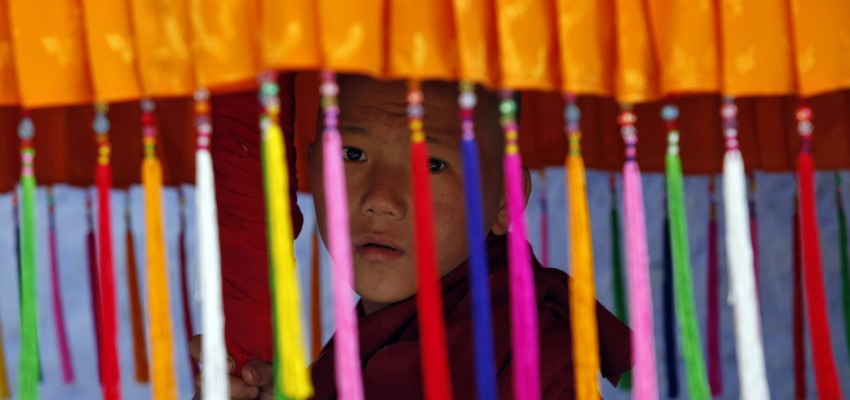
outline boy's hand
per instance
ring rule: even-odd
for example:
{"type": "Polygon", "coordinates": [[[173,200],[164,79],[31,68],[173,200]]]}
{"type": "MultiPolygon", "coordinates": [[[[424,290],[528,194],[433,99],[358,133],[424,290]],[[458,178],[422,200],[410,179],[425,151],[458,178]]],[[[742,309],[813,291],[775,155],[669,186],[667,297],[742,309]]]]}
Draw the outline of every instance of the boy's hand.
{"type": "MultiPolygon", "coordinates": [[[[229,378],[231,399],[253,399],[270,400],[274,399],[273,372],[273,368],[271,364],[260,360],[252,360],[245,365],[242,369],[241,378],[230,375],[229,378]]],[[[202,335],[197,335],[192,338],[189,343],[191,357],[200,363],[201,358],[201,351],[202,335]]],[[[194,384],[196,392],[194,398],[197,400],[201,399],[202,385],[202,378],[200,374],[195,378],[194,384]]],[[[232,358],[228,356],[228,372],[232,374],[234,372],[235,364],[232,358]]]]}

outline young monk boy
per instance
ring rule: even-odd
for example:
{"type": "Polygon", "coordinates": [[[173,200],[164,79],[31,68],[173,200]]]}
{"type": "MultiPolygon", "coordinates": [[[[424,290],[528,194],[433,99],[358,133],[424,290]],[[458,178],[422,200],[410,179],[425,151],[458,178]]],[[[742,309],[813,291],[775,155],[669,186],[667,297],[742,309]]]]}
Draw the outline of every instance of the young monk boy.
{"type": "MultiPolygon", "coordinates": [[[[356,291],[362,298],[358,305],[360,350],[366,399],[422,398],[419,333],[415,296],[417,288],[409,139],[404,82],[385,82],[358,76],[339,77],[340,129],[343,142],[342,154],[323,154],[320,144],[311,147],[310,168],[318,225],[324,238],[328,231],[322,180],[322,157],[343,157],[345,163],[356,291]]],[[[424,83],[425,127],[429,151],[438,265],[442,285],[447,338],[454,395],[457,399],[475,398],[475,389],[471,305],[467,260],[469,256],[466,231],[456,83],[424,83]]],[[[508,225],[502,173],[502,132],[498,122],[498,98],[493,92],[479,90],[475,121],[481,159],[483,208],[487,242],[499,398],[509,398],[513,396],[506,233],[508,225]]],[[[533,260],[540,332],[541,391],[545,399],[573,398],[574,386],[567,275],[556,269],[545,268],[533,260]]],[[[629,329],[603,307],[597,304],[602,375],[614,383],[630,368],[629,329]]],[[[242,368],[241,378],[232,378],[232,395],[235,399],[272,396],[272,365],[255,360],[242,368]]],[[[316,399],[336,398],[333,340],[329,342],[311,367],[316,399]]],[[[530,179],[526,170],[526,201],[530,192],[530,179]]]]}

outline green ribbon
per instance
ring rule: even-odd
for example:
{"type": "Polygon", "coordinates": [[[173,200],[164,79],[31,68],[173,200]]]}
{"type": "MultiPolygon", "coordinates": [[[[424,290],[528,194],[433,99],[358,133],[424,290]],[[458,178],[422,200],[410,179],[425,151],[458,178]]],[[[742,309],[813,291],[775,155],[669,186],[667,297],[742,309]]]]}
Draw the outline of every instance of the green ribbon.
{"type": "Polygon", "coordinates": [[[20,400],[38,400],[38,388],[40,371],[37,322],[36,271],[36,243],[37,237],[36,226],[36,184],[35,177],[31,175],[21,175],[21,212],[22,216],[20,250],[21,257],[20,296],[21,300],[20,309],[22,334],[19,383],[20,387],[20,400]]]}
{"type": "Polygon", "coordinates": [[[666,157],[666,165],[668,206],[673,262],[675,305],[682,340],[681,344],[686,367],[686,375],[690,397],[696,400],[711,399],[698,325],[692,283],[691,268],[689,256],[689,245],[681,163],[679,155],[668,153],[666,157]]]}

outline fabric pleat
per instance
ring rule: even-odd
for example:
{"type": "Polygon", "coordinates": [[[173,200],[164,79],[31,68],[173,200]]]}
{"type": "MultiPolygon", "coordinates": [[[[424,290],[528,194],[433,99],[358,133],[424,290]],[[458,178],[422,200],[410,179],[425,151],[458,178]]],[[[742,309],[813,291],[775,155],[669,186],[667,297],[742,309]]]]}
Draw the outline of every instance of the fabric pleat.
{"type": "Polygon", "coordinates": [[[635,365],[633,372],[633,397],[637,400],[652,400],[658,398],[658,392],[656,370],[653,311],[649,269],[649,258],[645,219],[645,212],[640,169],[636,159],[637,132],[634,126],[637,117],[628,109],[624,109],[620,116],[621,131],[626,148],[626,160],[623,167],[623,202],[629,305],[629,311],[633,332],[631,339],[632,359],[635,365]]]}
{"type": "MultiPolygon", "coordinates": [[[[324,129],[322,134],[323,170],[326,210],[328,218],[328,244],[331,257],[334,310],[334,319],[337,329],[335,335],[335,380],[339,396],[342,400],[361,400],[364,396],[359,345],[359,331],[356,310],[352,302],[351,294],[354,284],[351,236],[349,226],[348,199],[345,169],[342,156],[343,149],[341,137],[337,127],[339,108],[336,97],[339,90],[334,73],[324,70],[320,90],[323,101],[324,129]]],[[[318,264],[318,238],[314,237],[314,263],[318,264]]],[[[318,292],[318,283],[314,287],[314,293],[318,292]]],[[[315,302],[320,299],[314,295],[315,302]]],[[[420,280],[420,284],[426,281],[420,280]]]]}
{"type": "Polygon", "coordinates": [[[170,308],[170,297],[167,270],[165,241],[162,210],[162,166],[155,154],[156,130],[153,112],[153,101],[146,99],[142,101],[143,114],[142,114],[145,155],[142,165],[142,182],[144,195],[147,262],[147,277],[149,325],[148,334],[151,347],[151,359],[152,395],[155,400],[176,399],[176,390],[173,342],[173,332],[170,308]]]}
{"type": "Polygon", "coordinates": [[[500,108],[505,138],[505,146],[503,162],[509,228],[508,239],[509,273],[511,281],[510,289],[512,346],[513,352],[514,396],[520,399],[538,399],[541,395],[540,380],[538,320],[535,289],[526,227],[523,167],[518,145],[518,128],[516,119],[517,107],[512,90],[503,90],[500,108]]]}
{"type": "Polygon", "coordinates": [[[22,140],[21,149],[20,212],[20,310],[21,332],[21,354],[19,364],[19,398],[23,400],[35,400],[39,398],[40,364],[39,355],[37,302],[37,254],[38,250],[37,237],[37,216],[36,181],[34,173],[34,165],[35,151],[32,147],[31,141],[35,129],[29,117],[25,116],[19,127],[19,135],[22,140]]]}
{"type": "Polygon", "coordinates": [[[305,399],[312,396],[313,389],[307,364],[300,311],[300,296],[296,276],[290,199],[288,195],[289,176],[282,131],[278,121],[279,108],[278,88],[274,74],[270,73],[262,79],[261,93],[265,112],[262,118],[262,152],[264,181],[267,212],[267,232],[270,261],[270,275],[272,294],[275,353],[275,396],[293,399],[305,399]]]}
{"type": "Polygon", "coordinates": [[[95,107],[96,115],[94,125],[98,146],[98,157],[95,169],[95,181],[97,189],[97,234],[98,268],[99,276],[97,281],[99,285],[99,330],[103,399],[121,399],[120,368],[118,350],[118,337],[115,280],[115,271],[112,246],[111,211],[111,190],[112,172],[110,162],[110,154],[111,150],[107,135],[108,131],[108,123],[105,128],[98,123],[106,118],[105,114],[107,109],[106,103],[97,103],[95,107]]]}
{"type": "Polygon", "coordinates": [[[565,160],[567,175],[567,197],[569,204],[569,222],[571,250],[572,282],[570,293],[570,306],[573,343],[573,361],[576,386],[576,398],[581,399],[591,399],[598,398],[599,392],[598,382],[599,368],[599,347],[595,303],[595,283],[593,267],[593,253],[589,212],[587,203],[586,176],[583,160],[580,154],[580,132],[570,132],[570,150],[565,160]]]}
{"type": "Polygon", "coordinates": [[[51,187],[48,187],[48,208],[49,230],[49,243],[51,294],[54,322],[56,331],[59,353],[61,371],[63,383],[68,384],[74,382],[74,374],[64,316],[64,308],[62,303],[61,292],[58,253],[57,244],[55,198],[51,187]]]}
{"type": "Polygon", "coordinates": [[[420,350],[422,357],[422,376],[425,398],[431,400],[452,398],[452,390],[447,349],[443,305],[439,278],[437,274],[437,264],[431,187],[430,182],[431,176],[428,160],[428,151],[423,130],[423,94],[419,82],[413,81],[409,83],[408,96],[408,116],[410,127],[411,154],[410,158],[412,174],[415,246],[418,289],[416,296],[420,327],[420,350]]]}
{"type": "MultiPolygon", "coordinates": [[[[488,275],[489,271],[487,260],[483,214],[481,187],[480,160],[474,126],[474,108],[477,102],[474,83],[461,82],[460,87],[459,105],[461,112],[463,135],[461,143],[461,152],[463,168],[465,204],[467,219],[467,232],[470,257],[469,265],[470,283],[470,292],[472,299],[472,311],[475,360],[476,392],[479,400],[496,400],[497,391],[491,299],[488,275]]],[[[544,234],[543,238],[545,250],[546,238],[544,234]]],[[[546,220],[542,217],[541,224],[546,220]]],[[[545,203],[544,197],[540,199],[545,203]]]]}
{"type": "Polygon", "coordinates": [[[203,334],[201,361],[204,370],[201,376],[204,390],[202,394],[204,400],[224,400],[228,398],[229,384],[224,330],[225,322],[223,309],[221,264],[218,219],[213,166],[209,150],[212,127],[210,116],[209,91],[200,88],[194,94],[197,138],[196,161],[196,185],[195,200],[197,224],[198,265],[200,280],[201,302],[201,326],[203,334]]]}

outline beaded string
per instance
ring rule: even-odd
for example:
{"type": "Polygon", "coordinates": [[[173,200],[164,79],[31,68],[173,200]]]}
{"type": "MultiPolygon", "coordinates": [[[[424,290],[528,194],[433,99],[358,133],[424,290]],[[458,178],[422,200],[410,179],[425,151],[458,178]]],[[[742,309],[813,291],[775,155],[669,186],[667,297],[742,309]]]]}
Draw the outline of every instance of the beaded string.
{"type": "Polygon", "coordinates": [[[267,218],[267,232],[270,261],[270,277],[273,302],[273,320],[275,343],[274,361],[276,398],[306,399],[314,394],[304,351],[300,311],[300,296],[296,278],[296,268],[293,244],[294,242],[290,209],[290,200],[286,190],[289,186],[289,175],[282,132],[278,119],[280,112],[279,88],[276,82],[276,72],[268,71],[260,75],[260,100],[264,110],[260,120],[262,135],[262,152],[267,218]]]}
{"type": "Polygon", "coordinates": [[[564,162],[567,173],[566,192],[570,213],[569,220],[572,273],[572,284],[570,288],[570,306],[576,395],[577,399],[591,399],[599,397],[598,376],[600,368],[598,333],[596,317],[595,284],[593,265],[593,254],[589,213],[587,202],[585,166],[581,153],[580,110],[573,95],[565,95],[566,105],[564,111],[564,127],[569,143],[568,153],[564,162]]]}
{"type": "Polygon", "coordinates": [[[334,72],[322,71],[320,90],[324,124],[322,139],[324,186],[329,235],[328,240],[333,276],[334,317],[337,330],[335,337],[335,375],[338,393],[342,400],[359,400],[364,398],[359,347],[359,334],[356,310],[352,302],[351,292],[354,285],[352,251],[349,224],[348,199],[345,170],[342,155],[343,149],[341,137],[337,127],[340,110],[337,97],[339,89],[334,72]]]}
{"type": "MultiPolygon", "coordinates": [[[[130,308],[131,328],[133,340],[134,375],[136,382],[143,383],[148,383],[150,379],[149,362],[147,352],[147,347],[144,326],[144,316],[141,301],[135,252],[135,244],[132,232],[130,196],[127,192],[124,210],[125,224],[126,228],[125,233],[128,297],[129,295],[130,308]]],[[[205,336],[204,343],[208,339],[205,336]]]]}
{"type": "Polygon", "coordinates": [[[797,127],[801,140],[801,148],[797,157],[797,171],[802,254],[804,271],[803,276],[805,288],[805,302],[814,363],[818,398],[838,399],[842,398],[832,346],[826,304],[816,211],[814,165],[810,150],[811,138],[813,134],[812,111],[807,105],[801,104],[796,111],[797,127]]]}
{"type": "MultiPolygon", "coordinates": [[[[178,246],[181,301],[185,335],[185,339],[187,343],[191,340],[194,330],[192,320],[188,282],[188,270],[186,250],[186,236],[185,195],[182,188],[178,188],[179,218],[179,231],[178,246]]],[[[197,362],[187,353],[187,354],[194,379],[198,376],[199,371],[197,362]]]]}
{"type": "Polygon", "coordinates": [[[795,193],[794,202],[794,209],[792,218],[793,234],[793,264],[792,268],[793,300],[793,340],[795,399],[806,399],[808,396],[806,367],[805,328],[805,321],[803,299],[803,272],[802,249],[800,237],[800,224],[798,202],[798,195],[795,193]]]}
{"type": "Polygon", "coordinates": [[[676,313],[682,340],[681,345],[686,367],[686,376],[690,397],[696,399],[709,399],[710,394],[700,336],[698,328],[692,282],[687,222],[684,198],[683,179],[678,145],[679,139],[679,132],[676,127],[676,121],[678,117],[678,107],[669,103],[662,108],[662,117],[666,123],[668,133],[667,137],[668,145],[666,159],[667,195],[673,262],[674,285],[676,313]]]}
{"type": "Polygon", "coordinates": [[[51,294],[54,322],[56,329],[63,383],[68,384],[72,383],[74,379],[74,374],[69,347],[63,308],[62,304],[57,243],[56,213],[55,198],[52,187],[47,187],[49,238],[49,247],[51,294]]]}
{"type": "Polygon", "coordinates": [[[21,354],[19,368],[19,384],[20,398],[24,400],[34,400],[39,398],[38,389],[40,373],[36,284],[37,280],[37,261],[36,256],[37,252],[36,191],[36,181],[34,171],[35,150],[32,145],[32,140],[35,134],[35,127],[30,117],[29,112],[25,110],[18,128],[18,134],[21,141],[21,187],[20,206],[21,218],[20,233],[20,252],[21,342],[21,354]]]}
{"type": "Polygon", "coordinates": [[[196,197],[198,261],[202,301],[201,306],[201,321],[204,337],[202,343],[202,363],[204,367],[202,378],[204,390],[203,395],[204,400],[224,400],[230,392],[224,334],[224,321],[220,254],[217,213],[212,159],[209,151],[212,132],[210,113],[209,92],[202,87],[194,93],[195,128],[197,135],[196,162],[196,197]]]}
{"type": "Polygon", "coordinates": [[[838,215],[839,233],[839,244],[841,264],[841,275],[842,299],[844,314],[845,334],[845,338],[848,348],[850,352],[850,249],[848,249],[848,233],[846,215],[844,208],[841,191],[842,181],[840,172],[834,172],[835,181],[836,201],[838,215]]]}
{"type": "Polygon", "coordinates": [[[627,275],[629,302],[629,314],[634,332],[631,338],[632,358],[635,364],[633,372],[633,395],[636,400],[658,399],[658,395],[653,327],[653,312],[649,274],[649,259],[647,245],[642,183],[639,166],[636,159],[637,131],[635,126],[637,118],[630,105],[622,105],[618,120],[625,145],[625,160],[623,168],[623,202],[627,268],[627,275]]]}
{"type": "Polygon", "coordinates": [[[147,235],[148,277],[148,311],[150,315],[150,323],[149,336],[152,349],[152,395],[155,400],[171,399],[176,397],[174,372],[173,332],[169,305],[170,299],[166,262],[166,249],[164,243],[164,234],[161,191],[162,187],[162,169],[155,150],[157,130],[154,112],[155,104],[152,99],[141,100],[141,116],[144,151],[144,158],[142,166],[142,178],[144,190],[145,218],[145,226],[147,235]]]}
{"type": "Polygon", "coordinates": [[[428,151],[423,128],[424,109],[423,104],[424,96],[419,82],[411,81],[408,86],[407,97],[408,106],[407,111],[410,132],[414,218],[415,246],[417,270],[418,290],[416,295],[420,326],[423,384],[426,399],[452,399],[452,389],[448,357],[440,281],[437,272],[437,263],[428,151]]]}
{"type": "Polygon", "coordinates": [[[458,100],[462,131],[461,151],[463,170],[465,203],[467,219],[467,231],[470,256],[470,293],[472,298],[473,342],[475,357],[477,398],[483,400],[496,400],[497,390],[491,303],[483,216],[481,185],[480,162],[474,124],[474,111],[477,104],[477,96],[475,92],[475,84],[469,81],[464,81],[459,84],[459,96],[458,100]]]}
{"type": "MultiPolygon", "coordinates": [[[[609,185],[611,198],[610,213],[610,228],[612,271],[612,289],[614,296],[614,303],[615,315],[622,321],[628,325],[629,319],[627,303],[622,261],[620,217],[617,205],[618,204],[615,175],[612,173],[609,177],[609,185]]],[[[631,389],[632,383],[632,373],[629,371],[622,376],[618,385],[619,389],[627,390],[631,389]]]]}
{"type": "Polygon", "coordinates": [[[117,344],[117,319],[114,263],[112,249],[111,216],[111,171],[110,160],[111,148],[108,136],[110,125],[107,117],[108,103],[98,102],[94,104],[95,116],[92,125],[98,148],[98,156],[95,171],[95,180],[97,191],[97,234],[99,301],[99,338],[101,362],[101,374],[104,399],[117,399],[121,397],[120,373],[117,344]]]}
{"type": "Polygon", "coordinates": [[[710,390],[713,397],[721,396],[723,389],[720,333],[719,286],[719,265],[717,256],[718,246],[717,205],[714,176],[710,174],[708,187],[709,213],[707,233],[707,260],[706,271],[707,277],[706,281],[707,299],[707,333],[708,373],[710,390]]]}
{"type": "Polygon", "coordinates": [[[86,219],[87,223],[86,244],[89,278],[92,306],[92,313],[94,321],[94,333],[96,341],[95,352],[95,357],[97,364],[98,380],[101,385],[103,384],[103,367],[102,352],[101,330],[102,322],[100,280],[99,273],[97,247],[97,238],[95,232],[95,228],[93,202],[91,192],[86,190],[86,219]]]}
{"type": "Polygon", "coordinates": [[[514,398],[529,399],[536,399],[541,397],[539,362],[539,352],[538,319],[535,288],[526,228],[524,209],[525,205],[522,163],[519,151],[517,113],[518,107],[514,99],[514,91],[504,89],[501,94],[500,112],[505,141],[503,164],[509,227],[508,235],[511,319],[513,358],[514,398]]]}
{"type": "MultiPolygon", "coordinates": [[[[748,210],[747,185],[743,159],[738,147],[737,134],[737,107],[733,98],[728,97],[723,100],[720,113],[723,121],[723,133],[726,144],[723,171],[723,195],[725,215],[727,261],[728,259],[730,297],[733,303],[736,338],[736,351],[739,365],[746,365],[748,368],[738,368],[741,397],[749,399],[770,399],[764,359],[753,247],[754,237],[751,232],[753,214],[748,210]]],[[[712,392],[716,394],[722,375],[720,371],[719,349],[710,349],[712,392]]],[[[710,327],[709,335],[717,335],[718,326],[710,327]]],[[[718,341],[715,345],[719,347],[719,339],[709,336],[710,341],[718,341]]],[[[716,296],[717,288],[713,288],[711,294],[716,296]]]]}

